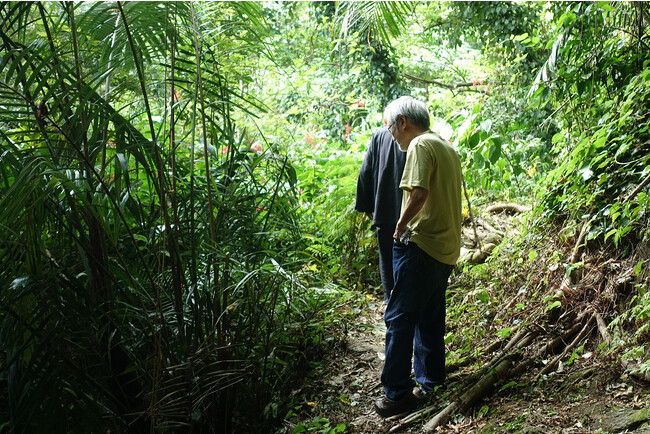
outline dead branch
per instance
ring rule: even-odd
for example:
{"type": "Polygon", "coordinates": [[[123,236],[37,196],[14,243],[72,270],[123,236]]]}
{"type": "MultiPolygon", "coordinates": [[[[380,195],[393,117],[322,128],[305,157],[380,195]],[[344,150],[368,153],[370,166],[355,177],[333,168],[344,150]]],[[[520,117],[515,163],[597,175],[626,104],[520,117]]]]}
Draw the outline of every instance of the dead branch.
{"type": "Polygon", "coordinates": [[[564,350],[561,354],[557,356],[542,369],[535,378],[535,382],[537,382],[541,376],[551,371],[556,366],[558,362],[565,358],[568,353],[573,350],[578,343],[582,341],[585,336],[590,330],[595,320],[595,316],[592,316],[582,329],[578,335],[564,350]]]}
{"type": "Polygon", "coordinates": [[[650,184],[650,173],[623,201],[623,203],[626,203],[633,199],[649,182],[650,184]]]}
{"type": "MultiPolygon", "coordinates": [[[[526,328],[522,328],[524,329],[518,331],[508,343],[504,348],[503,351],[506,352],[510,351],[522,338],[528,334],[528,330],[526,328]]],[[[519,326],[515,326],[511,331],[511,332],[516,331],[517,327],[519,326]]]]}
{"type": "MultiPolygon", "coordinates": [[[[630,375],[641,381],[650,382],[650,372],[643,372],[637,369],[631,369],[631,365],[629,361],[625,359],[621,358],[620,363],[624,370],[629,370],[629,375],[630,375]]],[[[607,330],[607,326],[602,317],[599,313],[596,313],[595,316],[599,332],[602,338],[607,344],[611,344],[612,339],[611,336],[607,330]]]]}
{"type": "Polygon", "coordinates": [[[518,335],[517,330],[518,332],[519,326],[520,325],[515,325],[510,330],[511,334],[515,332],[515,337],[512,338],[510,342],[506,343],[502,340],[497,340],[488,346],[484,351],[485,354],[490,354],[504,346],[505,343],[507,349],[510,344],[518,335]]]}
{"type": "Polygon", "coordinates": [[[428,79],[420,77],[410,74],[404,74],[404,77],[413,81],[423,83],[430,84],[450,90],[454,93],[458,91],[473,92],[486,94],[490,93],[488,89],[478,89],[477,84],[473,82],[457,83],[446,83],[438,80],[432,79],[428,79]]]}
{"type": "MultiPolygon", "coordinates": [[[[470,377],[466,382],[472,385],[461,390],[457,398],[426,423],[423,428],[423,432],[429,432],[445,424],[456,411],[466,411],[486,396],[491,393],[498,382],[517,377],[534,365],[539,360],[547,354],[553,354],[562,345],[577,333],[581,331],[562,354],[566,354],[580,341],[595,319],[593,315],[585,325],[584,320],[589,312],[584,312],[575,319],[575,323],[571,328],[549,342],[535,354],[527,358],[515,366],[515,361],[521,357],[522,349],[529,346],[539,334],[539,330],[531,332],[524,328],[516,333],[510,340],[504,349],[481,369],[470,377]],[[475,378],[479,378],[477,382],[473,382],[475,378]]],[[[436,405],[432,405],[407,416],[389,430],[390,434],[396,432],[426,417],[436,409],[436,405]]]]}
{"type": "Polygon", "coordinates": [[[423,432],[430,432],[439,426],[444,425],[455,411],[465,411],[471,407],[485,396],[491,393],[496,383],[504,379],[508,378],[516,355],[514,353],[503,359],[486,375],[465,392],[455,401],[450,404],[425,424],[423,428],[423,432]]]}
{"type": "Polygon", "coordinates": [[[505,233],[495,228],[490,224],[484,220],[480,220],[480,225],[489,231],[498,234],[502,239],[505,235],[505,233]]]}
{"type": "Polygon", "coordinates": [[[607,326],[604,321],[602,317],[599,313],[596,313],[595,315],[598,328],[600,334],[603,339],[608,345],[611,344],[612,339],[611,336],[607,330],[607,326]]]}

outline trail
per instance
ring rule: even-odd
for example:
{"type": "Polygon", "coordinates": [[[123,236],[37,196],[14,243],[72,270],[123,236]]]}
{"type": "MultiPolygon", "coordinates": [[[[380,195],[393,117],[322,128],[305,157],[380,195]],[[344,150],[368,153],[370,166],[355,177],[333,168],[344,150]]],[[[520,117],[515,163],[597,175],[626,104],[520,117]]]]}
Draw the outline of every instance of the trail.
{"type": "MultiPolygon", "coordinates": [[[[569,307],[559,316],[525,295],[532,306],[524,308],[516,315],[509,314],[517,300],[522,302],[517,279],[510,285],[499,288],[502,305],[496,306],[483,339],[472,343],[471,354],[451,364],[450,353],[458,352],[457,339],[447,345],[448,389],[433,401],[416,409],[415,413],[425,411],[419,418],[383,419],[374,413],[373,402],[383,394],[380,378],[384,355],[384,307],[378,290],[367,288],[369,301],[366,308],[359,312],[347,331],[294,395],[303,398],[291,420],[285,421],[285,432],[304,431],[364,433],[384,433],[391,432],[422,433],[436,415],[441,423],[432,431],[446,433],[492,433],[513,432],[566,434],[579,433],[650,433],[650,385],[627,374],[619,358],[604,351],[603,342],[612,340],[602,326],[602,317],[596,316],[599,298],[597,291],[589,300],[577,299],[577,286],[563,278],[540,260],[534,278],[543,283],[544,291],[554,293],[560,288],[567,293],[560,300],[569,307]],[[512,335],[497,336],[495,326],[502,327],[512,325],[512,335]],[[445,408],[450,413],[440,415],[445,408]]],[[[509,218],[505,213],[490,219],[478,220],[480,243],[473,242],[473,229],[468,223],[464,229],[464,253],[467,261],[482,262],[510,230],[509,218]]],[[[452,275],[447,295],[448,311],[460,302],[469,311],[478,302],[460,269],[452,275]]],[[[604,292],[610,282],[620,279],[619,274],[607,274],[610,261],[593,267],[581,277],[585,281],[597,281],[599,291],[604,292]]],[[[476,324],[450,323],[448,314],[448,333],[467,334],[476,324]]],[[[571,245],[567,254],[575,262],[579,250],[571,245]]],[[[620,271],[625,269],[622,263],[612,269],[620,271]]],[[[515,268],[504,273],[515,275],[515,268]]]]}
{"type": "MultiPolygon", "coordinates": [[[[577,433],[650,433],[650,389],[647,384],[636,383],[628,377],[619,377],[602,367],[594,366],[589,358],[582,358],[569,370],[561,371],[540,387],[533,387],[531,378],[522,377],[514,384],[496,392],[466,413],[456,414],[448,423],[434,431],[441,433],[493,433],[511,432],[572,434],[577,433]]],[[[400,420],[384,420],[373,411],[373,401],[383,393],[379,378],[383,362],[383,307],[380,299],[374,297],[366,313],[359,314],[357,325],[348,331],[347,337],[326,357],[323,366],[307,379],[299,393],[304,393],[308,398],[300,411],[301,423],[307,427],[316,425],[314,421],[320,418],[328,420],[331,429],[342,423],[347,425],[345,433],[386,433],[392,430],[405,433],[423,433],[423,424],[433,416],[399,430],[400,420]]],[[[438,412],[447,406],[457,386],[475,370],[470,368],[449,373],[449,392],[433,402],[438,412]]],[[[287,432],[292,432],[297,424],[286,422],[287,432]]]]}

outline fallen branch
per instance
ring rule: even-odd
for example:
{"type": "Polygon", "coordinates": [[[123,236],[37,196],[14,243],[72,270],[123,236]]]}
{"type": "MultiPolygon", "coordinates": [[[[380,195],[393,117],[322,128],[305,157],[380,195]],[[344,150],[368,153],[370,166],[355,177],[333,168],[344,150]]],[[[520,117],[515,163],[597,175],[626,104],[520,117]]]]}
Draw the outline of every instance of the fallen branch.
{"type": "MultiPolygon", "coordinates": [[[[481,375],[481,379],[461,394],[459,398],[450,404],[425,424],[423,428],[424,432],[432,431],[446,423],[455,411],[466,411],[490,393],[498,382],[507,380],[518,376],[535,364],[538,360],[556,349],[580,330],[585,330],[594,318],[592,317],[587,325],[583,324],[585,312],[576,319],[576,324],[564,333],[549,342],[533,356],[514,366],[514,361],[520,357],[521,348],[528,346],[536,337],[536,333],[529,333],[524,336],[523,331],[514,336],[506,347],[515,348],[511,352],[495,357],[488,365],[494,365],[488,372],[481,375]]],[[[573,343],[579,342],[580,335],[573,343]]]]}
{"type": "Polygon", "coordinates": [[[511,354],[510,356],[503,359],[486,375],[465,392],[455,401],[450,404],[424,425],[423,432],[430,432],[443,425],[447,422],[453,413],[457,411],[466,411],[485,396],[492,392],[495,386],[500,380],[507,379],[512,368],[516,354],[511,354]]]}
{"type": "Polygon", "coordinates": [[[578,343],[582,341],[582,340],[590,329],[593,324],[595,320],[595,316],[591,316],[589,320],[584,326],[578,335],[569,345],[565,347],[564,351],[545,366],[538,374],[535,379],[535,383],[539,380],[541,376],[551,371],[555,366],[558,362],[565,358],[568,353],[573,350],[578,343]]]}
{"type": "Polygon", "coordinates": [[[507,342],[507,343],[502,340],[497,340],[484,349],[484,353],[487,354],[491,354],[505,345],[505,348],[511,347],[510,343],[517,337],[518,337],[518,333],[516,333],[519,329],[519,325],[516,325],[511,328],[510,333],[515,333],[515,337],[513,337],[510,342],[507,342]]]}
{"type": "MultiPolygon", "coordinates": [[[[650,372],[644,371],[637,369],[633,369],[629,361],[620,357],[620,363],[624,370],[628,371],[630,376],[634,377],[639,380],[647,382],[650,382],[650,372]]],[[[607,329],[607,325],[600,314],[596,312],[595,316],[598,329],[603,341],[610,345],[612,341],[612,338],[607,329]]]]}
{"type": "Polygon", "coordinates": [[[576,262],[578,257],[578,253],[586,235],[588,229],[590,225],[593,220],[593,218],[585,221],[582,228],[575,245],[570,259],[570,265],[576,262]]]}

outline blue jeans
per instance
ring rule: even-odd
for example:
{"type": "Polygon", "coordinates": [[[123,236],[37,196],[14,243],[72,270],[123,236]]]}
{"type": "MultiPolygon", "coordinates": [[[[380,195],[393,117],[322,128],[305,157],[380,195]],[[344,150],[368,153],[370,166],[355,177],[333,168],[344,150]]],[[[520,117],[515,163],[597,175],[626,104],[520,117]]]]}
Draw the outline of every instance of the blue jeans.
{"type": "Polygon", "coordinates": [[[386,308],[384,319],[387,327],[384,366],[380,377],[388,400],[397,401],[410,393],[415,384],[410,375],[412,355],[415,380],[425,390],[429,391],[445,382],[445,347],[444,343],[445,325],[445,295],[448,279],[453,269],[452,265],[444,264],[434,259],[419,248],[413,241],[406,245],[399,243],[394,243],[393,254],[394,286],[386,308]]]}
{"type": "Polygon", "coordinates": [[[384,293],[384,304],[387,304],[389,297],[394,285],[393,278],[393,236],[396,224],[387,224],[376,227],[376,235],[379,249],[379,266],[381,281],[384,293]]]}

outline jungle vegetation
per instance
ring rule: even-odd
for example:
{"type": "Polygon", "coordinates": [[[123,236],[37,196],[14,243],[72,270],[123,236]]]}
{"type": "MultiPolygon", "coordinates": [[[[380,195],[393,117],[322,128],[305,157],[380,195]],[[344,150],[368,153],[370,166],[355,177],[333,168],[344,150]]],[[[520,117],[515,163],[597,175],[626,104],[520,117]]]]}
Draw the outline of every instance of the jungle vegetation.
{"type": "MultiPolygon", "coordinates": [[[[529,206],[517,238],[503,241],[485,264],[457,266],[460,283],[481,289],[469,304],[449,313],[476,325],[465,336],[449,334],[450,357],[462,358],[491,329],[481,326],[488,305],[503,302],[502,282],[522,287],[528,298],[510,306],[519,313],[534,305],[546,312],[575,308],[577,286],[548,298],[539,288],[552,270],[573,279],[577,270],[588,270],[587,257],[620,259],[628,271],[622,284],[608,285],[606,295],[580,297],[596,303],[614,339],[601,353],[647,379],[650,368],[650,317],[648,208],[650,204],[650,6],[642,2],[101,2],[1,2],[0,12],[0,432],[97,432],[219,432],[273,430],[287,413],[292,387],[367,305],[370,292],[379,285],[374,239],[367,220],[353,209],[357,173],[371,134],[381,126],[383,106],[400,95],[410,94],[428,103],[436,131],[454,143],[461,155],[470,202],[476,209],[493,202],[517,202],[529,206]],[[498,270],[500,260],[517,265],[507,280],[498,270]]],[[[496,327],[504,337],[510,330],[505,323],[496,327]]]]}

